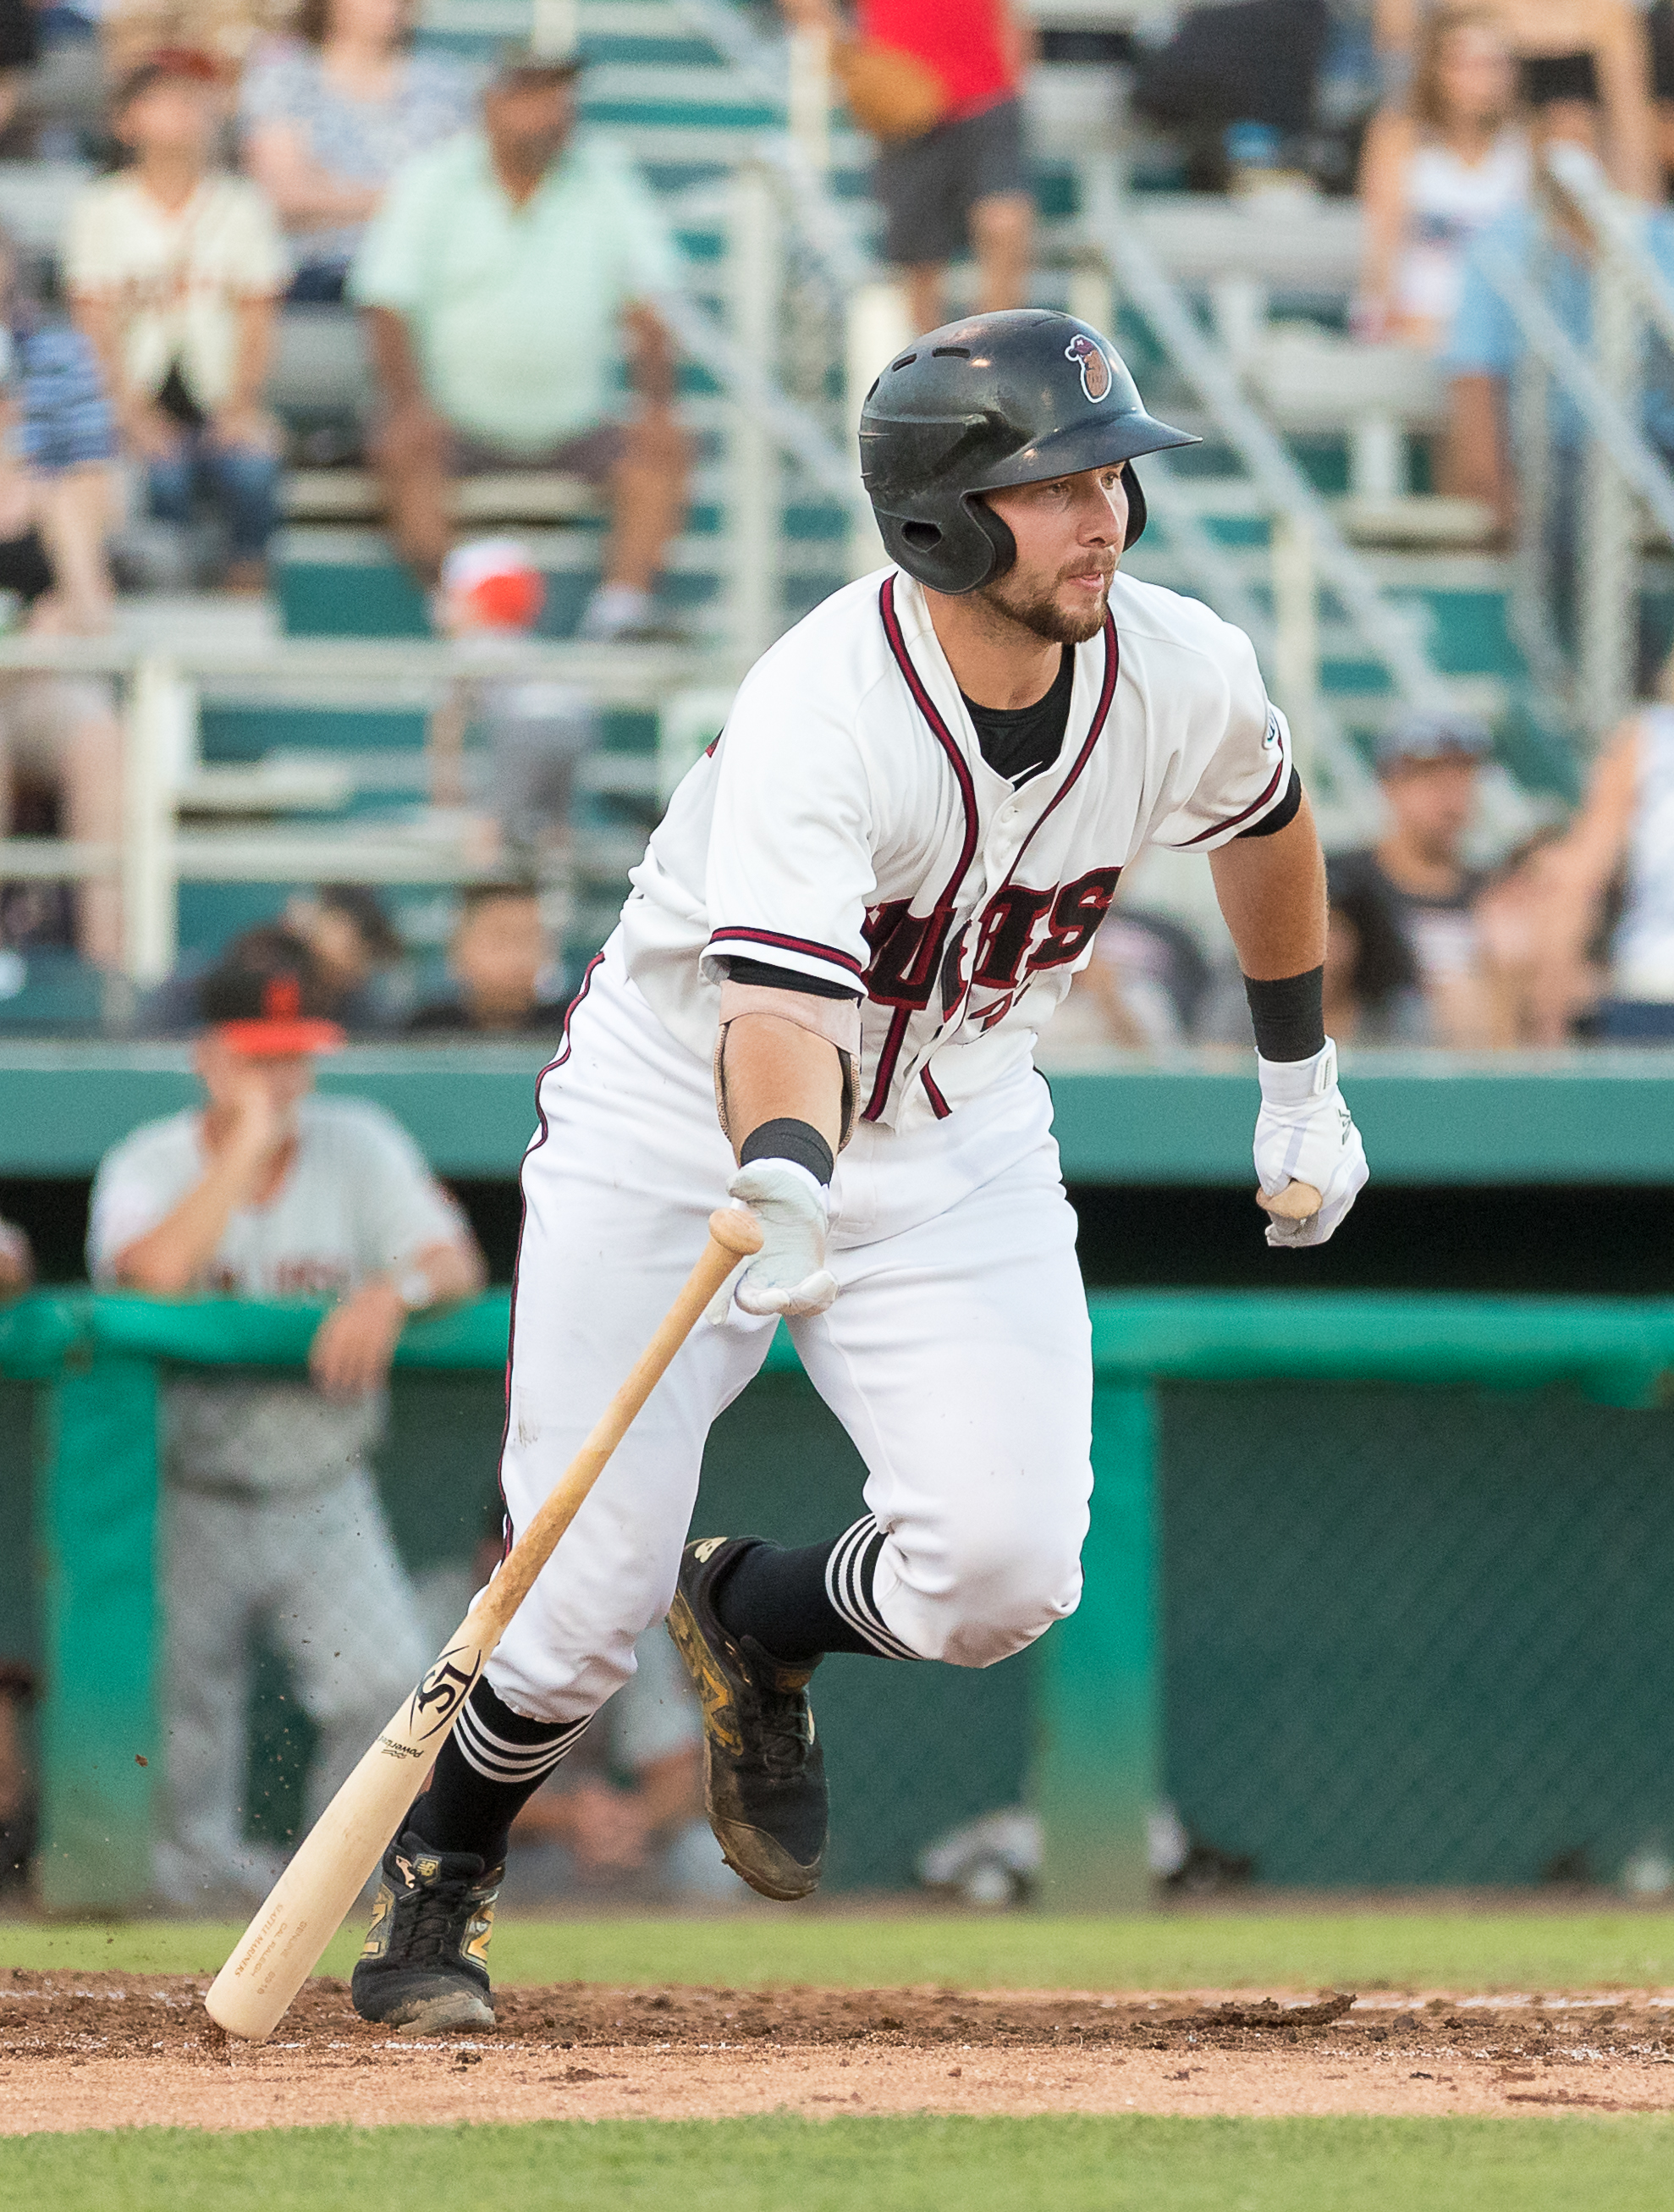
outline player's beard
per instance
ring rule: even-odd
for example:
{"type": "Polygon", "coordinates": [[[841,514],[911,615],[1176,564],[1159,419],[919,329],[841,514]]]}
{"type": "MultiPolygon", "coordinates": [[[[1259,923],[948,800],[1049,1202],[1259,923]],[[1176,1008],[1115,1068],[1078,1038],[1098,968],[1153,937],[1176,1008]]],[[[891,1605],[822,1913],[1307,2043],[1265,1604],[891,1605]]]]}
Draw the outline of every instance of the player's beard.
{"type": "Polygon", "coordinates": [[[1105,621],[1113,566],[1095,605],[1073,611],[1061,605],[1058,593],[1070,576],[1087,573],[1089,565],[1084,560],[1078,568],[1064,569],[1051,585],[1021,580],[1015,569],[980,590],[996,612],[1046,642],[1073,646],[1086,642],[1098,635],[1105,621]]]}

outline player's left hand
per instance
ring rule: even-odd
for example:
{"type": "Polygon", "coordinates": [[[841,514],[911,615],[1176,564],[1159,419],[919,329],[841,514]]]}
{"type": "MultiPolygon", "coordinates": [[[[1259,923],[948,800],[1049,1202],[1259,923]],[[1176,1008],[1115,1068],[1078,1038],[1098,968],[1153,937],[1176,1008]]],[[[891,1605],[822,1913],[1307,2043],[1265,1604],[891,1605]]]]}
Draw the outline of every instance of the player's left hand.
{"type": "Polygon", "coordinates": [[[382,1385],[388,1375],[396,1346],[409,1314],[394,1285],[382,1277],[372,1279],[325,1316],[316,1333],[310,1349],[309,1365],[315,1384],[329,1398],[340,1401],[362,1396],[382,1385]]]}
{"type": "Polygon", "coordinates": [[[1273,1218],[1265,1230],[1269,1247],[1295,1249],[1327,1242],[1368,1181],[1368,1170],[1362,1139],[1337,1084],[1336,1046],[1329,1037],[1320,1053],[1307,1061],[1258,1063],[1263,1098],[1254,1139],[1254,1161],[1261,1191],[1273,1198],[1294,1181],[1312,1185],[1321,1193],[1319,1211],[1298,1221],[1273,1218]]]}
{"type": "Polygon", "coordinates": [[[810,1316],[825,1311],[837,1297],[837,1283],[824,1265],[828,1219],[826,1200],[811,1175],[792,1163],[762,1158],[739,1170],[728,1185],[729,1195],[743,1202],[763,1228],[764,1240],[761,1251],[746,1262],[736,1280],[733,1294],[742,1310],[755,1315],[810,1316]]]}

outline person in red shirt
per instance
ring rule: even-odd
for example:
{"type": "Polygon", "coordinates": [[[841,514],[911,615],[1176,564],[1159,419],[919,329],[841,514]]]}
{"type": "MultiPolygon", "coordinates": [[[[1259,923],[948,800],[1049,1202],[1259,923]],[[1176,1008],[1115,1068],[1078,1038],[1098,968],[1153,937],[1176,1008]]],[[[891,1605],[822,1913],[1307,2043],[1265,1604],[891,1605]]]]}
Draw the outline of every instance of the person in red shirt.
{"type": "Polygon", "coordinates": [[[940,80],[943,98],[940,118],[918,135],[881,141],[873,189],[885,212],[885,255],[904,270],[913,329],[932,330],[946,320],[943,286],[947,263],[969,248],[978,261],[977,313],[1022,306],[1031,254],[1033,204],[1025,169],[1020,89],[1030,37],[1011,0],[858,0],[857,21],[849,25],[834,0],[779,0],[784,15],[798,26],[910,57],[940,80]]]}

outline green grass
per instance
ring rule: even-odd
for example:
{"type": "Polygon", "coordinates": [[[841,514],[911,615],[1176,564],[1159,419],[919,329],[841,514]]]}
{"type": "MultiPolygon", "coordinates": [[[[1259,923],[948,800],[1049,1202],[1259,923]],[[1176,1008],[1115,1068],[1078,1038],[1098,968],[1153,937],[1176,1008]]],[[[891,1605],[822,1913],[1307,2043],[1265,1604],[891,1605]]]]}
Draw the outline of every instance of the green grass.
{"type": "MultiPolygon", "coordinates": [[[[794,1983],[867,1986],[939,1984],[981,1988],[1446,1987],[1531,1990],[1674,1984],[1674,1914],[1627,1912],[1557,1915],[1366,1913],[1131,1918],[747,1917],[711,1920],[504,1921],[494,1939],[495,1976],[504,1984],[581,1980],[623,1985],[682,1982],[735,1986],[794,1983]]],[[[0,1923],[0,1968],[213,1972],[240,1931],[209,1923],[132,1923],[106,1926],[0,1923]]],[[[323,1971],[346,1973],[359,1938],[358,1923],[335,1939],[323,1971]]]]}
{"type": "Polygon", "coordinates": [[[65,2212],[210,2212],[250,2204],[271,2212],[409,2212],[420,2205],[451,2211],[666,2212],[1667,2212],[1674,2186],[1674,2124],[1660,2118],[1613,2120],[1321,2119],[1265,2121],[1135,2118],[839,2119],[819,2124],[778,2116],[765,2120],[543,2124],[518,2127],[324,2129],[214,2136],[161,2130],[9,2139],[0,2143],[0,2200],[65,2212]]]}

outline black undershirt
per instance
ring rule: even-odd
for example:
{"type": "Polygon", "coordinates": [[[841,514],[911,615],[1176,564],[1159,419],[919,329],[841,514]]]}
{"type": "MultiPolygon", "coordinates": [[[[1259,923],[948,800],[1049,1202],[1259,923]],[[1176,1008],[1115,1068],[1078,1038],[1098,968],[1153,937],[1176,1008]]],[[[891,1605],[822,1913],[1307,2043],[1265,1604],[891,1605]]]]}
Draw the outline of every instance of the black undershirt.
{"type": "Polygon", "coordinates": [[[1068,723],[1074,677],[1075,654],[1071,647],[1062,647],[1058,675],[1042,698],[1022,708],[1003,709],[980,705],[961,692],[974,726],[983,757],[992,770],[1019,787],[1054,764],[1061,750],[1068,723]]]}

